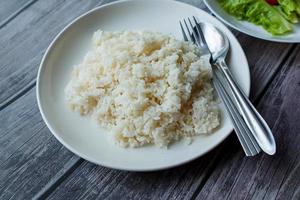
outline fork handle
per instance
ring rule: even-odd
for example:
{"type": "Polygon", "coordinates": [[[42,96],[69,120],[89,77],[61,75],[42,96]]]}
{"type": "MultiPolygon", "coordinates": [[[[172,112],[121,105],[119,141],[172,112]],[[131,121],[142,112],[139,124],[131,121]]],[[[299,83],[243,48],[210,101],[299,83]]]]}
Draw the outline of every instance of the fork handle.
{"type": "Polygon", "coordinates": [[[219,68],[220,72],[224,75],[224,79],[228,84],[229,86],[235,101],[236,102],[241,115],[259,145],[263,151],[270,155],[275,154],[276,150],[276,146],[274,138],[270,129],[267,124],[264,120],[238,85],[231,74],[226,64],[224,59],[220,59],[216,61],[215,65],[219,68]]]}
{"type": "Polygon", "coordinates": [[[216,72],[215,71],[217,70],[213,70],[213,83],[218,94],[224,104],[225,107],[227,111],[227,113],[231,119],[234,127],[235,132],[237,136],[246,155],[247,156],[253,156],[258,154],[261,150],[244,121],[240,119],[242,115],[240,115],[237,107],[235,106],[226,90],[218,76],[216,72]]]}

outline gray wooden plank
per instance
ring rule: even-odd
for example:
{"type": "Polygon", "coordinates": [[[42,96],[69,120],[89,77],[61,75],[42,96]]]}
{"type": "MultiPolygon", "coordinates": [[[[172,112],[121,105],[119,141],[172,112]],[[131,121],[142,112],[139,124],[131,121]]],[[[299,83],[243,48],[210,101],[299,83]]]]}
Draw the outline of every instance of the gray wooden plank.
{"type": "Polygon", "coordinates": [[[251,74],[251,90],[250,99],[258,101],[261,98],[259,98],[264,92],[270,81],[274,78],[275,74],[279,71],[282,65],[286,60],[294,49],[295,45],[291,44],[277,43],[267,41],[252,37],[240,32],[236,34],[236,35],[243,49],[248,60],[250,70],[251,74]]]}
{"type": "Polygon", "coordinates": [[[0,24],[12,15],[17,12],[21,8],[29,2],[31,1],[25,0],[3,0],[1,1],[0,2],[0,24]]]}
{"type": "Polygon", "coordinates": [[[68,179],[68,184],[61,187],[50,196],[49,199],[70,199],[74,198],[79,199],[155,199],[190,199],[200,183],[205,179],[205,175],[210,168],[213,160],[217,157],[218,154],[211,152],[199,160],[195,161],[183,166],[167,170],[157,172],[139,173],[119,171],[97,166],[88,162],[84,162],[72,175],[71,179],[68,179]]]}
{"type": "Polygon", "coordinates": [[[240,149],[232,146],[226,149],[226,153],[221,159],[220,164],[216,168],[212,175],[198,195],[198,199],[294,199],[299,199],[300,195],[300,155],[299,157],[300,147],[299,143],[300,139],[299,131],[300,129],[299,119],[300,120],[300,62],[300,47],[299,44],[287,61],[281,68],[275,79],[259,104],[258,108],[271,127],[277,142],[277,152],[275,156],[270,156],[263,154],[253,158],[245,158],[240,149]]]}
{"type": "Polygon", "coordinates": [[[35,88],[16,101],[8,107],[0,111],[0,195],[0,199],[29,199],[46,185],[53,179],[55,179],[64,173],[77,162],[79,158],[67,150],[53,137],[41,118],[36,102],[35,92],[35,88]]]}
{"type": "MultiPolygon", "coordinates": [[[[73,1],[69,3],[64,1],[39,1],[38,3],[26,10],[13,20],[7,26],[3,27],[0,31],[7,30],[13,30],[11,38],[1,37],[1,50],[0,57],[5,56],[6,50],[15,52],[12,55],[14,59],[22,58],[21,62],[17,61],[17,65],[8,67],[20,68],[24,67],[27,69],[16,69],[16,71],[11,71],[11,74],[19,73],[22,78],[29,81],[22,86],[26,88],[26,92],[18,94],[19,99],[16,98],[8,107],[3,107],[0,112],[0,199],[29,199],[40,191],[46,191],[58,182],[79,163],[80,159],[76,156],[65,149],[51,134],[44,124],[38,111],[35,96],[34,79],[26,76],[35,76],[36,69],[29,73],[24,72],[29,68],[31,69],[36,68],[42,54],[42,49],[36,54],[25,54],[27,57],[20,53],[26,47],[32,47],[32,45],[23,40],[30,35],[30,31],[25,28],[31,24],[37,24],[42,16],[53,18],[46,24],[50,27],[58,17],[59,18],[66,23],[73,18],[90,9],[102,3],[102,1],[97,0],[88,2],[78,1],[73,1]],[[19,51],[15,51],[14,47],[9,49],[11,41],[6,41],[6,39],[27,43],[19,51]],[[23,33],[26,33],[24,38],[23,33]]],[[[12,84],[22,85],[24,82],[15,76],[10,76],[12,84]]],[[[6,82],[1,82],[1,85],[9,89],[10,85],[6,82]]],[[[0,68],[0,76],[4,75],[3,68],[0,68]]],[[[54,26],[53,30],[59,31],[61,29],[54,26]]],[[[38,30],[38,26],[30,25],[31,26],[38,30]]],[[[34,39],[36,44],[38,39],[34,39]]],[[[34,36],[39,38],[38,34],[34,36]]]]}
{"type": "Polygon", "coordinates": [[[51,1],[41,0],[33,4],[23,12],[18,15],[5,26],[0,29],[0,58],[1,62],[0,67],[0,108],[4,107],[27,91],[34,83],[41,58],[45,50],[52,40],[65,25],[81,14],[102,3],[102,0],[91,0],[87,1],[75,0],[66,1],[62,0],[55,0],[51,1]]]}

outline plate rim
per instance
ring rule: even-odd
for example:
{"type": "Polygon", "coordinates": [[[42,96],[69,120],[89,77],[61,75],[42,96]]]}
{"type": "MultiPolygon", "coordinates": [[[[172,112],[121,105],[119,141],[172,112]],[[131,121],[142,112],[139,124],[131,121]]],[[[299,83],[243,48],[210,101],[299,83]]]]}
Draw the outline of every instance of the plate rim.
{"type": "MultiPolygon", "coordinates": [[[[254,34],[255,33],[245,31],[243,28],[240,28],[238,27],[226,20],[214,9],[212,7],[208,1],[209,0],[203,0],[203,1],[205,5],[218,19],[224,23],[237,31],[241,32],[247,35],[251,36],[255,38],[261,39],[267,41],[282,43],[286,43],[295,44],[300,43],[300,39],[299,41],[290,41],[286,39],[276,38],[269,37],[267,35],[261,36],[254,34]]],[[[253,24],[256,26],[258,25],[253,24]]]]}
{"type": "MultiPolygon", "coordinates": [[[[185,164],[194,160],[206,154],[211,151],[224,141],[233,131],[233,126],[228,133],[223,136],[216,144],[212,146],[201,154],[182,161],[175,164],[167,164],[161,167],[134,168],[122,166],[114,166],[98,161],[87,156],[86,154],[82,153],[74,148],[63,139],[54,129],[51,124],[48,120],[44,111],[43,106],[41,102],[40,88],[41,80],[41,75],[44,69],[50,53],[66,31],[74,24],[79,20],[84,17],[98,11],[105,7],[125,2],[144,1],[148,0],[120,0],[97,6],[89,10],[75,18],[64,27],[54,38],[49,45],[44,53],[40,63],[37,75],[36,88],[36,95],[38,107],[43,120],[54,137],[65,147],[70,151],[76,155],[90,162],[107,168],[120,170],[142,172],[151,171],[155,171],[167,169],[179,166],[185,164]]],[[[247,96],[249,96],[251,87],[251,77],[248,60],[242,47],[237,39],[231,31],[226,27],[226,28],[233,36],[237,43],[240,47],[242,51],[241,52],[245,58],[246,63],[248,72],[246,76],[248,76],[249,82],[249,86],[245,92],[247,96]]],[[[201,12],[210,15],[205,10],[184,2],[180,2],[175,0],[159,0],[162,1],[180,4],[191,7],[197,10],[197,12],[201,12]]],[[[219,21],[216,17],[209,15],[212,17],[219,21]]]]}

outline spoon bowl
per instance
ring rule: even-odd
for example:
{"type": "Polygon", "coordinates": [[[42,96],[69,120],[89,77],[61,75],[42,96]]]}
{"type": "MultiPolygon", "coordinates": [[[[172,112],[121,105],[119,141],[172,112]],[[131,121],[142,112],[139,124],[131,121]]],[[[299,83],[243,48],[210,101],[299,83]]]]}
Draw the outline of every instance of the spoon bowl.
{"type": "Polygon", "coordinates": [[[225,59],[229,49],[229,42],[227,37],[217,28],[211,24],[209,23],[199,23],[201,27],[202,31],[208,47],[212,55],[212,60],[214,64],[217,60],[218,59],[225,59]]]}

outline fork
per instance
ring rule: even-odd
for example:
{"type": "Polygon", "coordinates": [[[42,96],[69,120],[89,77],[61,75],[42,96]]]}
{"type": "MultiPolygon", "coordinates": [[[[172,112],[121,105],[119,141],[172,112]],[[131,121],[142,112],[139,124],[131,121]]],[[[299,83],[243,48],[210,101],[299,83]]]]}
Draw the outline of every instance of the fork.
{"type": "MultiPolygon", "coordinates": [[[[255,139],[252,135],[247,125],[241,117],[238,109],[233,102],[230,95],[223,85],[223,82],[221,81],[222,77],[218,72],[218,68],[212,65],[213,79],[213,83],[220,97],[223,102],[232,122],[237,136],[246,155],[247,156],[253,156],[258,154],[261,150],[255,139]]],[[[197,45],[201,52],[202,52],[203,56],[208,55],[210,58],[210,51],[208,48],[201,29],[197,25],[198,22],[196,21],[195,17],[193,17],[195,25],[197,26],[193,26],[191,21],[188,17],[189,26],[185,19],[183,21],[187,31],[186,32],[183,25],[180,20],[180,25],[185,42],[186,41],[190,41],[197,45]],[[202,33],[202,38],[201,36],[202,33]]]]}
{"type": "Polygon", "coordinates": [[[258,154],[261,150],[259,146],[256,142],[250,131],[247,127],[244,121],[239,117],[239,113],[238,110],[234,104],[226,90],[216,74],[215,70],[213,70],[213,74],[215,74],[213,77],[213,83],[217,91],[217,92],[222,100],[235,128],[236,133],[239,140],[240,141],[246,155],[249,156],[253,156],[258,154]]]}

